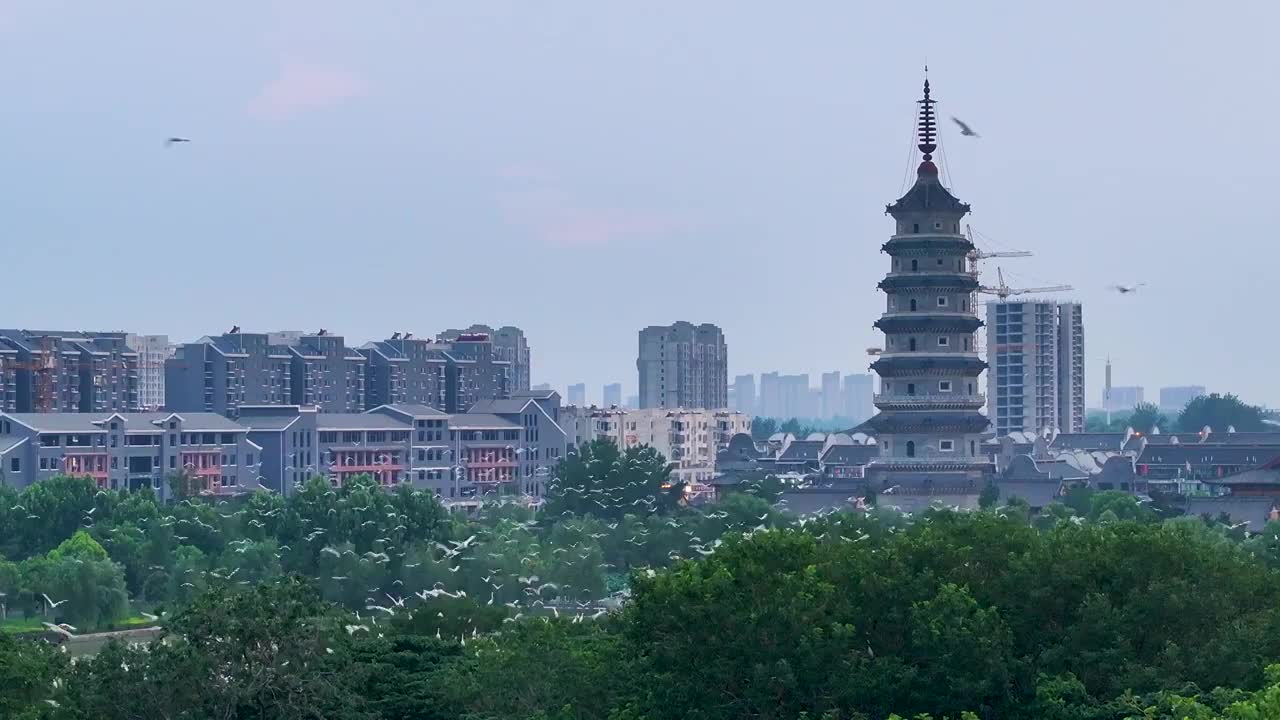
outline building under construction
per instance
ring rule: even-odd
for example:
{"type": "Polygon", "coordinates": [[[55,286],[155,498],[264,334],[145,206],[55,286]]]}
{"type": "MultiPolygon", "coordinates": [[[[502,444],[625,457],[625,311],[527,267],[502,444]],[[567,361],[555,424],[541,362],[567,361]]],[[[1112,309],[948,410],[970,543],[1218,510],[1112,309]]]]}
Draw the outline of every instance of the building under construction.
{"type": "Polygon", "coordinates": [[[1019,431],[1079,433],[1083,431],[1085,415],[1084,366],[1084,336],[1081,304],[1075,302],[1033,301],[1002,301],[987,304],[988,415],[993,419],[997,436],[1019,431]]]}
{"type": "Polygon", "coordinates": [[[77,412],[135,412],[139,410],[139,355],[127,345],[125,332],[52,331],[0,329],[0,411],[28,413],[77,412]]]}

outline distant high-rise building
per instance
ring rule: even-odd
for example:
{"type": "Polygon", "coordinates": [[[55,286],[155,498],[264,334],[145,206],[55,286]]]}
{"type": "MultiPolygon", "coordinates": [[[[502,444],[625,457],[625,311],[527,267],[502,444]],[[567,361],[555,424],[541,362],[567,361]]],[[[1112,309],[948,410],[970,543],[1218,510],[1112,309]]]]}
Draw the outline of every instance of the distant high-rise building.
{"type": "Polygon", "coordinates": [[[749,374],[736,376],[733,383],[734,401],[731,408],[750,416],[754,415],[757,409],[756,384],[754,375],[749,374]]]}
{"type": "Polygon", "coordinates": [[[639,394],[642,408],[724,409],[728,406],[727,347],[722,330],[713,324],[696,325],[682,321],[669,326],[651,326],[640,331],[637,365],[639,380],[639,394]]]}
{"type": "Polygon", "coordinates": [[[1109,400],[1104,400],[1104,409],[1113,411],[1122,410],[1130,410],[1144,402],[1144,388],[1140,386],[1112,386],[1109,400]]]}
{"type": "Polygon", "coordinates": [[[628,409],[639,409],[639,395],[630,395],[626,397],[625,407],[628,409]]]}
{"type": "Polygon", "coordinates": [[[608,408],[611,407],[620,407],[622,404],[622,387],[621,383],[611,383],[604,385],[602,393],[602,407],[608,408]]]}
{"type": "Polygon", "coordinates": [[[777,417],[787,419],[813,416],[809,411],[811,405],[816,403],[811,402],[810,384],[808,374],[801,374],[797,375],[785,375],[778,377],[781,388],[780,395],[781,401],[777,417]]]}
{"type": "Polygon", "coordinates": [[[843,402],[841,396],[841,375],[839,371],[822,373],[821,380],[820,417],[826,419],[834,418],[841,413],[843,402]]]}
{"type": "Polygon", "coordinates": [[[551,384],[547,383],[542,383],[533,386],[529,389],[532,391],[543,392],[549,392],[553,389],[551,384]]]}
{"type": "Polygon", "coordinates": [[[1187,404],[1199,397],[1207,394],[1205,386],[1192,385],[1188,386],[1182,386],[1164,387],[1159,390],[1159,406],[1164,413],[1169,414],[1179,413],[1187,404]]]}
{"type": "Polygon", "coordinates": [[[572,406],[583,407],[586,405],[586,387],[585,383],[576,383],[578,384],[569,385],[567,389],[567,403],[572,406]]]}
{"type": "Polygon", "coordinates": [[[142,411],[155,411],[164,407],[165,397],[165,362],[174,353],[174,347],[169,343],[167,335],[142,335],[128,334],[125,341],[128,347],[138,354],[138,386],[139,406],[142,411]]]}
{"type": "Polygon", "coordinates": [[[778,372],[761,373],[756,416],[779,418],[782,414],[782,384],[781,377],[778,372]]]}
{"type": "Polygon", "coordinates": [[[875,413],[873,404],[874,392],[874,377],[869,374],[850,374],[844,376],[843,399],[844,403],[842,413],[846,417],[855,425],[859,424],[870,418],[875,413]]]}
{"type": "Polygon", "coordinates": [[[990,371],[988,382],[988,411],[998,436],[1017,431],[1040,432],[1044,430],[1056,430],[1060,432],[1082,432],[1084,425],[1084,360],[1082,312],[1079,303],[1039,302],[994,302],[987,305],[987,360],[990,371]]]}

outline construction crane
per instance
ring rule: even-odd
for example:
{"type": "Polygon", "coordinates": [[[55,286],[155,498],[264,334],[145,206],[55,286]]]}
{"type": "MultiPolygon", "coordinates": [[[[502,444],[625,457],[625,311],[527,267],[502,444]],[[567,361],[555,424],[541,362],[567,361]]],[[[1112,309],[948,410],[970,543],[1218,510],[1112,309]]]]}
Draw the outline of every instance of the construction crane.
{"type": "Polygon", "coordinates": [[[1010,288],[1003,278],[1001,269],[997,267],[998,286],[979,286],[978,291],[984,293],[995,295],[1002,300],[1014,296],[1034,293],[1068,291],[1074,288],[1069,285],[1061,285],[1026,288],[1010,288]]]}
{"type": "Polygon", "coordinates": [[[974,241],[973,233],[970,226],[966,223],[966,234],[970,242],[974,246],[967,256],[970,266],[970,272],[976,275],[978,271],[978,262],[984,259],[998,257],[1027,257],[1033,254],[1028,251],[1005,251],[989,252],[978,249],[974,241]]]}

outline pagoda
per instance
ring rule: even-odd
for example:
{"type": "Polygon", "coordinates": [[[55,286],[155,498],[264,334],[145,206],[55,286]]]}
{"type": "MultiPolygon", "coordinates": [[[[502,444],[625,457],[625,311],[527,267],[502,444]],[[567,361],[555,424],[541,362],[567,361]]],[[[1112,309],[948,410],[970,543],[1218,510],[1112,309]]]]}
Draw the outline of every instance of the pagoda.
{"type": "Polygon", "coordinates": [[[906,495],[945,495],[944,503],[965,504],[971,494],[973,502],[995,469],[981,447],[990,423],[980,410],[986,402],[979,390],[979,377],[987,366],[978,353],[976,334],[983,322],[978,318],[976,296],[979,284],[967,261],[975,246],[962,231],[960,221],[971,209],[942,185],[933,157],[938,136],[934,104],[926,78],[917,116],[918,148],[922,155],[914,185],[885,211],[895,219],[895,232],[880,249],[890,257],[890,270],[878,286],[886,294],[886,309],[874,326],[885,334],[885,345],[871,368],[880,377],[880,389],[873,400],[879,412],[859,428],[876,437],[881,456],[866,469],[871,488],[906,495]]]}

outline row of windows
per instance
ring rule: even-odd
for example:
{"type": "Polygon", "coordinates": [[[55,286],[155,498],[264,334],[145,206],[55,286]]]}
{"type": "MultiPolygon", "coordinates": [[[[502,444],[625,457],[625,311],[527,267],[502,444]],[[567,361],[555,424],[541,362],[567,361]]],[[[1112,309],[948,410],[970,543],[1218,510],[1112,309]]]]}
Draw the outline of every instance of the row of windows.
{"type": "MultiPolygon", "coordinates": [[[[134,456],[127,458],[127,465],[130,472],[137,473],[148,473],[162,465],[161,457],[150,458],[134,456]]],[[[64,458],[50,457],[40,457],[38,463],[39,469],[43,471],[55,471],[60,469],[64,462],[64,458]]],[[[221,466],[232,467],[237,466],[237,458],[235,454],[221,454],[219,458],[221,466]]],[[[21,463],[20,458],[15,457],[10,459],[10,472],[21,472],[21,463]]],[[[119,456],[114,456],[110,458],[109,466],[113,471],[120,468],[119,456]]],[[[177,456],[168,456],[168,467],[172,470],[177,470],[177,456]]],[[[246,465],[254,465],[254,457],[253,453],[246,453],[245,458],[246,465]]]]}
{"type": "MultiPolygon", "coordinates": [[[[907,344],[907,351],[916,351],[918,347],[917,337],[909,337],[907,344]]],[[[937,347],[950,347],[948,336],[941,336],[937,338],[937,347]]],[[[965,337],[963,341],[963,346],[966,351],[972,349],[972,337],[965,337]]],[[[891,350],[897,345],[894,337],[890,336],[888,339],[888,345],[891,350]]]]}

